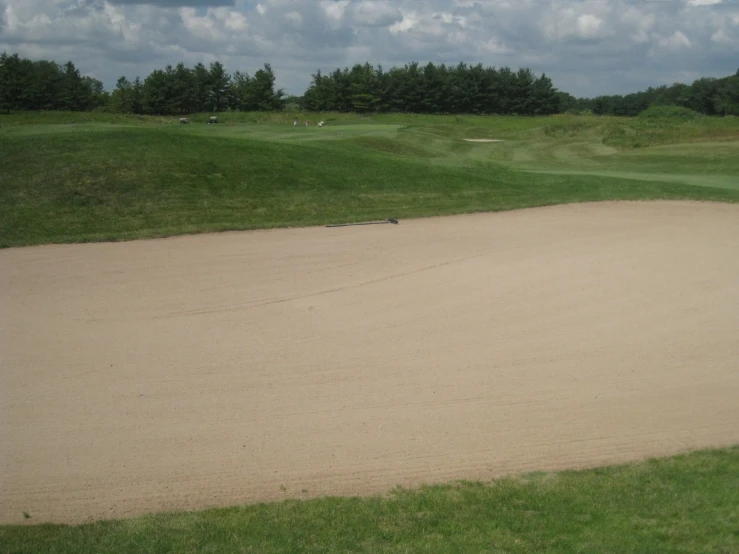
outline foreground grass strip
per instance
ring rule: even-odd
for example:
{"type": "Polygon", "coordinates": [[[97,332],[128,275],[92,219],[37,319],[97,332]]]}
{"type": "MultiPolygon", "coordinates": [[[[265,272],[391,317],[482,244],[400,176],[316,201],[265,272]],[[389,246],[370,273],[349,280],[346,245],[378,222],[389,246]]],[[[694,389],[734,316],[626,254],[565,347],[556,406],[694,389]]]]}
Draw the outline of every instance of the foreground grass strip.
{"type": "Polygon", "coordinates": [[[5,554],[36,553],[188,553],[387,552],[454,552],[561,553],[586,552],[739,553],[739,447],[703,451],[630,465],[501,479],[488,483],[462,483],[396,491],[384,498],[329,498],[248,506],[189,513],[165,514],[76,526],[49,525],[0,527],[0,551],[5,554]]]}

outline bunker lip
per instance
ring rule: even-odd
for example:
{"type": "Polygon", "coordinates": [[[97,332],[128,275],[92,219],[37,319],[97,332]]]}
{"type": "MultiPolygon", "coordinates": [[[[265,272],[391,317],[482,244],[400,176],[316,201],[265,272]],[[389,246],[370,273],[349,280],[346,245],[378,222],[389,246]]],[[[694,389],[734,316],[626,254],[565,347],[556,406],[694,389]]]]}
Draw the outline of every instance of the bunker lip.
{"type": "Polygon", "coordinates": [[[468,142],[483,143],[488,143],[503,142],[503,139],[482,139],[464,138],[463,140],[468,142]]]}
{"type": "Polygon", "coordinates": [[[151,513],[330,495],[362,495],[459,479],[478,480],[528,471],[588,467],[739,443],[739,349],[735,329],[739,328],[739,204],[659,201],[574,204],[499,213],[403,220],[402,225],[359,226],[351,232],[321,227],[185,236],[161,240],[40,246],[0,250],[0,342],[2,377],[0,392],[0,523],[48,522],[73,523],[151,513]]]}

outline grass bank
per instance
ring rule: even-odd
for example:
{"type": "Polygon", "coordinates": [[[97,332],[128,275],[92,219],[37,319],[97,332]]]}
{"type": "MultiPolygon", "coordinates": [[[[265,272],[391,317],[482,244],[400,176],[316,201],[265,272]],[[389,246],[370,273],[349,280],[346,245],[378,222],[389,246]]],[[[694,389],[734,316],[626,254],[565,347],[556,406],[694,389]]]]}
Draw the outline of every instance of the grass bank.
{"type": "Polygon", "coordinates": [[[540,553],[606,552],[611,553],[734,553],[739,551],[739,447],[693,453],[628,465],[506,478],[486,483],[462,483],[395,491],[383,497],[359,498],[331,498],[275,503],[189,513],[161,514],[119,521],[106,521],[77,526],[39,525],[0,527],[0,550],[5,554],[26,554],[42,552],[50,554],[189,553],[217,552],[221,554],[316,552],[428,553],[449,552],[540,553]]]}
{"type": "Polygon", "coordinates": [[[739,125],[711,120],[696,129],[696,121],[677,122],[671,132],[660,126],[662,135],[672,138],[684,136],[681,125],[693,125],[689,138],[694,142],[636,150],[607,145],[613,125],[622,125],[626,137],[638,136],[640,121],[571,117],[529,118],[386,115],[374,117],[325,114],[334,119],[325,129],[291,127],[292,114],[223,114],[224,125],[174,125],[174,119],[95,114],[45,114],[19,114],[0,118],[0,247],[53,243],[118,240],[202,232],[291,226],[501,210],[584,201],[613,200],[681,199],[739,201],[739,142],[729,141],[702,149],[717,128],[739,134],[739,125]],[[504,138],[503,143],[467,143],[462,138],[504,138]]]}

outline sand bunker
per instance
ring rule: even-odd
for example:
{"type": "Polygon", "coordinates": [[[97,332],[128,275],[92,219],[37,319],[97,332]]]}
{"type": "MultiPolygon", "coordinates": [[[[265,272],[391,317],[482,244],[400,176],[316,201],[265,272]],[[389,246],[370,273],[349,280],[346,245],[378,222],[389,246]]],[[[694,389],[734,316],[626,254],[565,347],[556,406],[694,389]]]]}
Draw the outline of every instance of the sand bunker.
{"type": "Polygon", "coordinates": [[[466,138],[462,140],[469,142],[485,143],[502,142],[502,139],[474,139],[466,138]]]}
{"type": "Polygon", "coordinates": [[[509,472],[589,466],[739,442],[739,205],[658,202],[585,204],[503,213],[403,221],[398,225],[299,229],[205,235],[112,244],[62,245],[0,250],[0,522],[47,521],[68,522],[322,494],[361,494],[454,479],[484,479],[509,472]]]}

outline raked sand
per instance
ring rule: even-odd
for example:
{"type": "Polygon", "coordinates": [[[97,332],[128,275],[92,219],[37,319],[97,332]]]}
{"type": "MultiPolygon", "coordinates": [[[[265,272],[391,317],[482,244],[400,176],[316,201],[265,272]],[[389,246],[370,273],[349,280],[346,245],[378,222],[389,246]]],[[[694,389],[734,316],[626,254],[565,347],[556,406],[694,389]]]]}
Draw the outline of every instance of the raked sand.
{"type": "Polygon", "coordinates": [[[166,510],[192,509],[295,497],[381,493],[392,488],[460,479],[486,479],[506,473],[592,466],[739,442],[739,205],[679,202],[581,204],[499,213],[399,221],[399,225],[279,230],[201,235],[118,243],[45,246],[0,250],[0,523],[21,523],[26,510],[34,521],[77,522],[166,510]]]}

